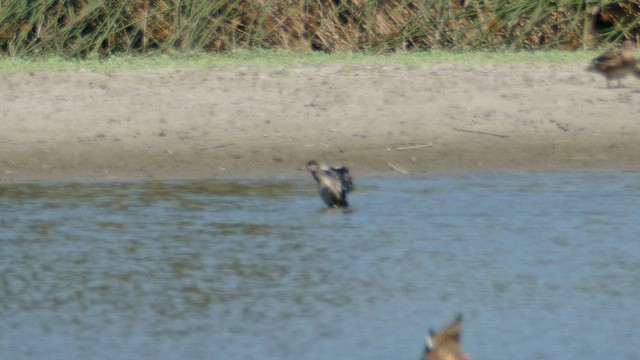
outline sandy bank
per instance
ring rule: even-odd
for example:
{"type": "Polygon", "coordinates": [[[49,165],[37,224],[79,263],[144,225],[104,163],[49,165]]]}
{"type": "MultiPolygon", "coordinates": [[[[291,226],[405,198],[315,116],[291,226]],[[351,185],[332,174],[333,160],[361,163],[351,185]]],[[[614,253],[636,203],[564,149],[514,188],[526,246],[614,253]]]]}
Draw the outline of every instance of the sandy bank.
{"type": "Polygon", "coordinates": [[[606,89],[604,78],[584,71],[584,65],[558,65],[538,64],[490,65],[437,64],[418,67],[384,66],[349,66],[231,67],[204,69],[130,70],[102,73],[83,71],[66,72],[0,73],[1,120],[0,145],[0,183],[48,179],[61,180],[152,178],[156,179],[241,177],[308,176],[297,169],[311,158],[350,166],[355,174],[395,172],[388,163],[409,172],[518,170],[533,171],[620,169],[640,170],[640,80],[626,78],[627,88],[606,89]]]}

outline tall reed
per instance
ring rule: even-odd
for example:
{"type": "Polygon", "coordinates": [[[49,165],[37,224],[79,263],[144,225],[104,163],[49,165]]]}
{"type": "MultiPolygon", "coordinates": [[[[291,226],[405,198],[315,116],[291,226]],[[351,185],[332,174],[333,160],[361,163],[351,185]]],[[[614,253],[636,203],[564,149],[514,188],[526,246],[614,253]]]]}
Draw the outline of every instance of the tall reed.
{"type": "Polygon", "coordinates": [[[105,56],[116,53],[132,54],[153,51],[220,51],[233,49],[274,48],[351,52],[355,51],[386,52],[401,50],[440,48],[451,49],[553,48],[574,49],[640,35],[640,0],[612,1],[598,0],[369,0],[61,0],[2,0],[0,4],[0,55],[17,56],[51,53],[68,57],[105,56]]]}

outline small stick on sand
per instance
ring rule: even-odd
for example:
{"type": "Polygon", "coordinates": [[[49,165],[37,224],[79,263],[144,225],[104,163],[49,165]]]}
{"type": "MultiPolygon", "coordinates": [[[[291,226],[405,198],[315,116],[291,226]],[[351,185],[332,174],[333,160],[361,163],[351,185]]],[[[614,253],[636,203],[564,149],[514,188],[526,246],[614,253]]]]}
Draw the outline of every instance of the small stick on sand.
{"type": "Polygon", "coordinates": [[[235,143],[225,143],[227,144],[223,144],[215,146],[202,148],[199,150],[203,151],[215,149],[221,148],[229,146],[235,145],[235,143]]]}
{"type": "Polygon", "coordinates": [[[506,135],[498,134],[480,131],[476,131],[463,129],[452,127],[453,130],[463,132],[472,133],[476,134],[493,136],[503,138],[507,138],[510,136],[506,135]]]}
{"type": "Polygon", "coordinates": [[[427,144],[419,145],[403,147],[396,148],[397,151],[409,150],[418,149],[426,147],[430,147],[433,146],[432,143],[427,144]]]}
{"type": "Polygon", "coordinates": [[[392,169],[399,172],[400,173],[405,175],[410,173],[409,172],[394,165],[389,162],[388,161],[388,166],[392,169]]]}

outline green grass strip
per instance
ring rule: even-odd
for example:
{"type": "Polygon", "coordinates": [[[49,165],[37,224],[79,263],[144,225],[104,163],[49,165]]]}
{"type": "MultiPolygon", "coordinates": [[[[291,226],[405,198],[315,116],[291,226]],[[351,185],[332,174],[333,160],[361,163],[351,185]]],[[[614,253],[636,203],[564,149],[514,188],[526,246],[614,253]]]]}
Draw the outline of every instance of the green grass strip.
{"type": "Polygon", "coordinates": [[[401,52],[384,55],[356,53],[346,54],[329,54],[320,52],[298,53],[279,50],[243,50],[225,53],[155,54],[140,56],[114,56],[106,58],[76,59],[68,59],[52,56],[17,58],[0,58],[0,72],[49,71],[89,70],[96,71],[106,71],[128,69],[193,68],[208,68],[224,66],[280,66],[303,65],[319,66],[328,65],[387,65],[416,66],[439,63],[490,64],[529,63],[575,64],[586,64],[600,52],[592,51],[566,51],[554,50],[485,52],[481,51],[457,52],[436,50],[415,52],[401,52]]]}

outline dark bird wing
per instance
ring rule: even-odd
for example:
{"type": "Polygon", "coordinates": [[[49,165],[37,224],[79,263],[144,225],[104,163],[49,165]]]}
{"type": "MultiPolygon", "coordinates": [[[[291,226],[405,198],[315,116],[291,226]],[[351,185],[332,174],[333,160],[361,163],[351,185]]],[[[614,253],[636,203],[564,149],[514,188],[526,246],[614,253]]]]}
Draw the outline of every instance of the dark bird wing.
{"type": "Polygon", "coordinates": [[[597,58],[593,59],[593,64],[597,66],[603,67],[607,67],[616,66],[620,64],[621,57],[619,51],[615,50],[607,51],[597,58]]]}
{"type": "Polygon", "coordinates": [[[635,59],[633,56],[633,50],[622,49],[620,50],[613,50],[607,51],[600,56],[592,60],[594,66],[599,69],[603,71],[610,71],[614,69],[622,68],[631,67],[635,64],[635,59]]]}
{"type": "Polygon", "coordinates": [[[345,191],[345,193],[351,192],[354,188],[351,175],[346,167],[331,167],[331,171],[335,173],[335,177],[339,180],[342,185],[342,186],[345,191]]]}

